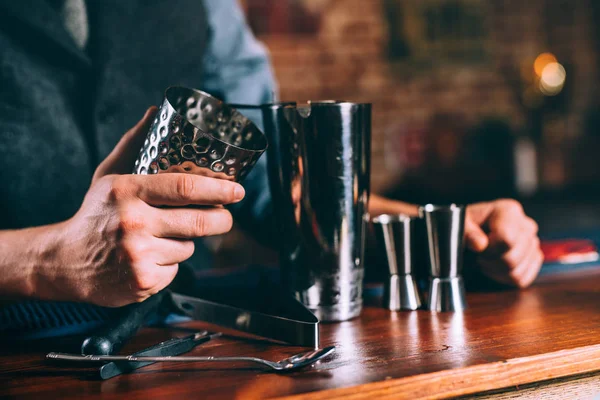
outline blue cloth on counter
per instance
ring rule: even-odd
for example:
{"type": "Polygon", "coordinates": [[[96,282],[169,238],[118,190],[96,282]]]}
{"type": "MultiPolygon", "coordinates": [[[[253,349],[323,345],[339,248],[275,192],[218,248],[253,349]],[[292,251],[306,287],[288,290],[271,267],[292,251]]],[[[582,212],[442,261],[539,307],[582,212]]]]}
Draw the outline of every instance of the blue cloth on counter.
{"type": "Polygon", "coordinates": [[[0,308],[0,337],[5,337],[16,340],[29,340],[70,335],[83,334],[101,328],[111,317],[116,309],[105,308],[87,304],[64,302],[52,302],[31,300],[12,304],[0,308]]]}

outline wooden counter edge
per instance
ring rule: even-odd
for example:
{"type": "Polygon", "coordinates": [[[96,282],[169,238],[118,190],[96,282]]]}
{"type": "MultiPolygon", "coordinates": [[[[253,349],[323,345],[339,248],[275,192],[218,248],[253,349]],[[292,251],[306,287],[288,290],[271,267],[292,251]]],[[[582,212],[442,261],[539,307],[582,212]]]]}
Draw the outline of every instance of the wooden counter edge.
{"type": "Polygon", "coordinates": [[[345,388],[333,389],[277,398],[288,400],[312,400],[335,399],[353,400],[362,399],[442,399],[510,387],[594,371],[600,369],[600,345],[592,345],[572,349],[484,364],[376,382],[345,388]]]}

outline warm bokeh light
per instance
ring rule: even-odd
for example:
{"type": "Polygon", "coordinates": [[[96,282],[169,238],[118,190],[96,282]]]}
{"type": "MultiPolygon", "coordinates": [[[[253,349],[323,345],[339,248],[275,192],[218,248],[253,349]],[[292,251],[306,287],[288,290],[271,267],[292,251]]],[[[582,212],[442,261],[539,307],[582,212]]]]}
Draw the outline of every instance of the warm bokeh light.
{"type": "Polygon", "coordinates": [[[564,85],[566,78],[566,72],[563,66],[557,62],[553,62],[546,65],[543,69],[540,78],[540,90],[543,94],[551,96],[559,93],[562,89],[564,85]]]}
{"type": "Polygon", "coordinates": [[[537,56],[537,57],[534,62],[534,70],[537,76],[541,78],[543,71],[546,66],[552,63],[557,63],[557,58],[551,53],[542,53],[537,56]]]}

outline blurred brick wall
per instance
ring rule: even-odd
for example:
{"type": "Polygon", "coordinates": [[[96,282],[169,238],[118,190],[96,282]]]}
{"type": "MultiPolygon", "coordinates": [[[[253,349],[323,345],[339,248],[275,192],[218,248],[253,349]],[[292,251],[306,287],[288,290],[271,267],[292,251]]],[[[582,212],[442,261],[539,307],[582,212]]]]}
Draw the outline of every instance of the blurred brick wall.
{"type": "Polygon", "coordinates": [[[444,63],[422,71],[402,64],[389,62],[387,45],[388,35],[383,0],[308,0],[318,6],[322,17],[317,34],[258,34],[259,38],[269,47],[280,88],[281,100],[336,99],[373,103],[373,122],[372,183],[374,191],[381,190],[395,181],[402,172],[385,160],[384,148],[387,137],[405,124],[422,125],[436,112],[461,113],[469,124],[484,117],[497,116],[506,118],[515,130],[525,129],[525,116],[504,70],[509,67],[517,71],[520,63],[532,61],[538,53],[551,50],[560,61],[567,60],[574,65],[566,83],[576,85],[570,89],[569,112],[548,124],[550,142],[548,152],[559,149],[564,141],[580,133],[582,115],[594,93],[597,62],[590,38],[591,17],[587,10],[589,0],[507,0],[481,1],[487,9],[485,25],[488,30],[488,58],[481,64],[462,65],[444,63]],[[553,25],[549,36],[548,23],[553,25]]]}
{"type": "MultiPolygon", "coordinates": [[[[372,187],[374,191],[384,190],[402,177],[402,169],[390,159],[389,142],[405,126],[425,126],[435,113],[459,114],[467,125],[486,117],[500,117],[506,119],[517,133],[526,129],[526,116],[518,101],[515,86],[511,81],[517,77],[522,63],[530,63],[540,52],[551,51],[561,60],[573,64],[566,81],[570,88],[568,113],[547,122],[546,143],[542,153],[547,156],[544,180],[550,183],[564,178],[565,157],[577,158],[577,154],[564,154],[569,148],[568,142],[582,132],[582,115],[597,91],[598,62],[591,40],[592,17],[588,10],[591,0],[469,0],[486,6],[487,58],[483,63],[442,63],[423,69],[412,67],[405,62],[390,62],[388,55],[388,27],[384,11],[384,0],[301,0],[310,3],[319,9],[322,16],[317,26],[312,20],[309,31],[316,26],[317,32],[257,34],[269,49],[280,88],[281,100],[337,99],[373,103],[372,152],[372,187]]],[[[217,254],[217,266],[275,262],[275,255],[235,229],[222,243],[217,254]]],[[[277,7],[276,14],[304,21],[307,16],[285,10],[285,3],[299,0],[250,0],[258,8],[277,7]]],[[[275,30],[287,28],[278,20],[273,25],[275,30]]],[[[239,0],[245,7],[249,0],[239,0]]],[[[590,162],[597,162],[595,154],[590,162]]]]}

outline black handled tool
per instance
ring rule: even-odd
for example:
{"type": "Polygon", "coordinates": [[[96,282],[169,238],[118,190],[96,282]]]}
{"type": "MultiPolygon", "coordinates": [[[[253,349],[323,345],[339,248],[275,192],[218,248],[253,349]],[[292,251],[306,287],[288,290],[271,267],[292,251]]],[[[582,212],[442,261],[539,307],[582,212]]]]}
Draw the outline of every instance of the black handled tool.
{"type": "MultiPolygon", "coordinates": [[[[189,352],[195,347],[212,339],[222,335],[218,333],[210,335],[205,330],[186,337],[171,339],[148,348],[133,354],[135,356],[167,357],[180,355],[189,352]]],[[[116,361],[110,362],[99,368],[99,375],[101,379],[105,380],[155,363],[151,361],[139,362],[116,361]]]]}
{"type": "Polygon", "coordinates": [[[113,354],[119,350],[121,346],[139,330],[150,313],[159,309],[164,299],[165,291],[162,291],[140,303],[136,303],[125,306],[119,314],[105,329],[93,336],[86,338],[83,342],[81,350],[82,354],[91,355],[108,355],[113,354]]]}

